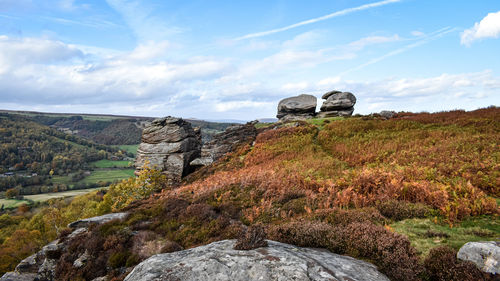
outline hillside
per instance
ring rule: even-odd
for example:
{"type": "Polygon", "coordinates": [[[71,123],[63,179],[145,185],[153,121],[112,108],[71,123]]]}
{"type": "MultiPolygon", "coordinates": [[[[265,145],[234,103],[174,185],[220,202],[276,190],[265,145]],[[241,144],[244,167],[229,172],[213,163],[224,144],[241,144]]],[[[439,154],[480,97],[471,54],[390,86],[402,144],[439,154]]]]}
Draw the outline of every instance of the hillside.
{"type": "Polygon", "coordinates": [[[17,257],[6,259],[1,270],[12,270],[16,262],[59,235],[64,238],[71,231],[62,229],[70,220],[118,211],[131,213],[124,221],[114,221],[92,228],[68,242],[67,247],[57,258],[56,276],[63,280],[91,279],[105,275],[120,281],[139,262],[156,253],[177,251],[224,239],[239,238],[248,226],[261,225],[269,239],[304,247],[326,248],[332,252],[370,261],[392,280],[490,280],[491,276],[481,273],[471,264],[457,261],[454,254],[467,241],[494,240],[500,236],[499,206],[500,194],[499,144],[500,126],[500,108],[491,107],[470,112],[456,111],[427,114],[400,113],[388,120],[373,116],[317,119],[261,127],[255,143],[243,146],[212,165],[203,168],[186,177],[181,187],[173,189],[165,184],[164,177],[156,171],[145,169],[140,176],[112,186],[107,193],[90,194],[70,202],[58,202],[52,210],[42,210],[40,214],[58,214],[50,216],[23,214],[2,216],[1,221],[7,230],[2,230],[3,243],[0,248],[0,261],[8,255],[17,257]],[[86,252],[88,257],[85,266],[74,268],[73,263],[86,252]],[[21,225],[25,228],[22,239],[7,238],[21,231],[15,227],[21,225]],[[29,250],[18,245],[33,237],[29,250]],[[57,231],[49,227],[41,229],[40,225],[57,225],[57,231]]]}
{"type": "MultiPolygon", "coordinates": [[[[65,113],[49,113],[25,111],[18,111],[0,110],[6,116],[21,116],[43,125],[49,126],[62,132],[78,136],[92,141],[96,143],[108,145],[131,145],[140,144],[142,129],[155,118],[151,117],[146,117],[113,115],[83,114],[65,113]]],[[[211,122],[195,119],[187,119],[193,126],[201,128],[203,141],[209,141],[212,136],[225,130],[229,126],[233,123],[211,122]]]]}
{"type": "MultiPolygon", "coordinates": [[[[70,135],[32,121],[21,116],[2,114],[0,118],[0,193],[9,189],[16,194],[7,196],[12,197],[20,195],[43,193],[54,191],[62,191],[72,188],[81,189],[97,183],[84,177],[100,173],[95,168],[106,168],[96,166],[97,161],[108,159],[120,159],[127,158],[126,152],[121,151],[117,148],[96,143],[74,135],[70,135]]],[[[122,179],[129,176],[122,176],[118,179],[122,179]]],[[[107,173],[108,178],[111,173],[107,173]]],[[[109,181],[114,181],[110,177],[109,181]]]]}

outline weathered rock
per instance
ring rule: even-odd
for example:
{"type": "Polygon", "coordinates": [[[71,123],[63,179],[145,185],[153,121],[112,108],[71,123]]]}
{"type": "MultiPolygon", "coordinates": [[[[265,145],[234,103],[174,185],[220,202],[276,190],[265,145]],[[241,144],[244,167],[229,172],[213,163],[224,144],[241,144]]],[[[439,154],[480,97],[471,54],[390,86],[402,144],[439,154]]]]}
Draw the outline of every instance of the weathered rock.
{"type": "MultiPolygon", "coordinates": [[[[215,135],[212,140],[203,146],[201,154],[202,158],[209,158],[215,161],[219,159],[239,146],[246,143],[250,143],[254,141],[257,134],[257,131],[255,127],[255,122],[249,122],[243,125],[234,125],[229,127],[223,132],[215,135]]],[[[198,160],[195,164],[199,164],[198,160]]],[[[209,163],[209,160],[204,163],[209,163]]]]}
{"type": "Polygon", "coordinates": [[[127,217],[128,213],[122,212],[120,213],[112,213],[100,216],[84,219],[73,222],[69,224],[68,225],[69,228],[77,229],[78,228],[86,228],[92,224],[102,224],[116,219],[121,220],[125,219],[127,217]]]}
{"type": "Polygon", "coordinates": [[[325,280],[350,281],[354,280],[361,281],[388,281],[388,277],[377,271],[375,266],[369,263],[344,256],[334,254],[325,250],[298,247],[268,240],[268,247],[247,251],[233,250],[235,240],[226,240],[183,251],[152,256],[139,264],[134,269],[125,279],[126,281],[155,280],[205,280],[209,281],[214,280],[222,281],[227,280],[239,281],[258,280],[325,280]]]}
{"type": "Polygon", "coordinates": [[[197,158],[189,163],[191,164],[189,165],[194,166],[207,166],[212,164],[213,163],[213,159],[210,157],[199,157],[201,158],[197,158]]]}
{"type": "Polygon", "coordinates": [[[138,148],[135,164],[137,173],[143,168],[146,163],[149,167],[153,167],[162,171],[167,177],[170,183],[179,183],[182,177],[188,174],[193,170],[190,165],[190,162],[199,157],[201,150],[201,133],[199,129],[193,129],[190,123],[180,118],[170,117],[167,117],[154,120],[148,127],[143,130],[142,141],[138,148]]]}
{"type": "Polygon", "coordinates": [[[330,91],[324,94],[323,93],[322,99],[326,99],[324,100],[329,99],[327,98],[331,96],[331,95],[343,93],[341,91],[333,90],[334,91],[330,91]]]}
{"type": "Polygon", "coordinates": [[[354,110],[354,108],[353,107],[346,109],[342,110],[328,111],[323,111],[318,113],[316,117],[319,118],[335,117],[340,116],[351,116],[354,110]]]}
{"type": "Polygon", "coordinates": [[[344,110],[349,108],[353,108],[356,102],[356,98],[352,93],[348,92],[343,92],[339,93],[331,94],[326,100],[321,107],[321,111],[329,111],[344,110]]]}
{"type": "Polygon", "coordinates": [[[485,272],[493,274],[500,274],[500,242],[490,241],[484,242],[469,242],[462,246],[457,254],[457,258],[466,261],[470,261],[477,265],[479,269],[485,272]]]}
{"type": "Polygon", "coordinates": [[[0,279],[0,281],[32,281],[37,280],[37,274],[35,273],[26,273],[10,272],[6,272],[0,279]]]}
{"type": "Polygon", "coordinates": [[[380,116],[385,119],[389,119],[393,117],[396,113],[395,111],[388,111],[384,110],[379,113],[380,116]]]}
{"type": "Polygon", "coordinates": [[[312,118],[315,114],[317,103],[317,99],[315,96],[302,94],[298,96],[286,98],[280,101],[278,105],[278,111],[277,116],[280,120],[286,116],[291,115],[295,115],[299,116],[304,119],[307,118],[312,118]]]}

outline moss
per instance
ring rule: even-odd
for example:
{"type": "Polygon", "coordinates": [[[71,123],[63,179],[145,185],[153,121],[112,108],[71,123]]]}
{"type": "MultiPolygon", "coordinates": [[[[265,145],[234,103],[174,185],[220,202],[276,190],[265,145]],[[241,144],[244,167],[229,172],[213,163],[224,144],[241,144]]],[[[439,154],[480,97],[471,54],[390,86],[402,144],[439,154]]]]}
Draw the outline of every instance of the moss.
{"type": "Polygon", "coordinates": [[[112,253],[108,259],[108,265],[112,268],[118,268],[126,265],[128,259],[130,255],[131,254],[127,251],[119,251],[121,252],[112,253]]]}

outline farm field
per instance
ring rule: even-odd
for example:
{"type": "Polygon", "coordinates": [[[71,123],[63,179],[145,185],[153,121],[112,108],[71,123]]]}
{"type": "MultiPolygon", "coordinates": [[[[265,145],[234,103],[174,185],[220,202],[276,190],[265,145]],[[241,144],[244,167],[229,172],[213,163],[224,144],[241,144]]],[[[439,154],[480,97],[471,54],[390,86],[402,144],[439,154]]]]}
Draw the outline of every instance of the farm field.
{"type": "Polygon", "coordinates": [[[92,165],[93,166],[97,168],[124,168],[131,167],[132,163],[133,164],[131,161],[121,160],[117,160],[117,161],[102,159],[104,160],[101,160],[91,163],[92,165]]]}
{"type": "Polygon", "coordinates": [[[125,150],[127,152],[134,154],[135,157],[139,144],[134,144],[132,145],[117,145],[114,147],[120,148],[118,149],[125,150]]]}
{"type": "Polygon", "coordinates": [[[76,190],[40,194],[32,195],[24,195],[25,200],[9,199],[0,199],[0,206],[4,205],[4,208],[14,208],[19,206],[23,204],[30,204],[30,201],[39,202],[44,202],[51,199],[68,197],[72,197],[82,195],[91,192],[103,189],[107,189],[107,187],[98,187],[100,188],[95,188],[76,190]]]}

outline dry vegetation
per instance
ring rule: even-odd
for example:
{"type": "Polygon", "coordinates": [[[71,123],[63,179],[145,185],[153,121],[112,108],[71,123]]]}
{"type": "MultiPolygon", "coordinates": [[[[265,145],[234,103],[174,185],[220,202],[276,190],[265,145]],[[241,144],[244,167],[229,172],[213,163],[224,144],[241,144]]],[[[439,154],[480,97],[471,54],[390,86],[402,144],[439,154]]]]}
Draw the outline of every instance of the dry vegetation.
{"type": "MultiPolygon", "coordinates": [[[[128,210],[132,214],[123,222],[110,222],[71,242],[71,251],[61,254],[57,273],[60,278],[70,280],[89,279],[105,274],[118,280],[123,277],[125,269],[156,253],[177,251],[223,239],[239,238],[241,249],[250,249],[263,243],[263,237],[300,246],[326,248],[335,253],[345,254],[372,262],[393,280],[488,280],[492,277],[481,273],[471,264],[458,261],[455,254],[458,245],[443,246],[427,251],[417,248],[407,236],[397,233],[391,226],[398,222],[427,219],[443,228],[460,228],[462,222],[485,218],[490,222],[498,222],[499,208],[496,200],[500,195],[500,169],[499,158],[500,108],[493,107],[472,112],[457,111],[432,114],[399,114],[396,119],[351,118],[315,124],[302,123],[277,129],[271,126],[262,129],[253,146],[245,146],[214,165],[201,170],[190,176],[184,185],[176,189],[167,188],[145,200],[135,201],[164,186],[159,175],[151,171],[152,181],[139,178],[116,185],[94,207],[100,213],[112,210],[128,210]],[[76,270],[71,266],[76,258],[86,251],[99,258],[76,270]],[[132,192],[147,183],[146,191],[132,192]],[[101,273],[103,264],[107,264],[109,271],[101,273]]],[[[430,239],[453,239],[452,234],[429,229],[421,234],[430,239]]],[[[500,234],[498,230],[479,233],[482,239],[492,239],[500,234]]]]}

